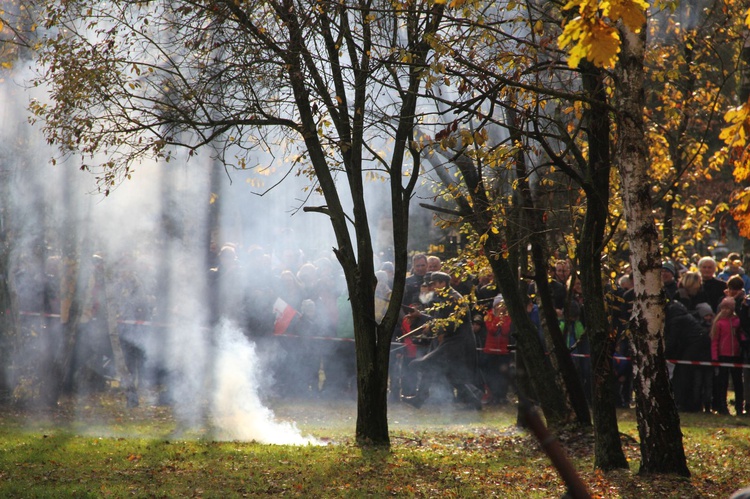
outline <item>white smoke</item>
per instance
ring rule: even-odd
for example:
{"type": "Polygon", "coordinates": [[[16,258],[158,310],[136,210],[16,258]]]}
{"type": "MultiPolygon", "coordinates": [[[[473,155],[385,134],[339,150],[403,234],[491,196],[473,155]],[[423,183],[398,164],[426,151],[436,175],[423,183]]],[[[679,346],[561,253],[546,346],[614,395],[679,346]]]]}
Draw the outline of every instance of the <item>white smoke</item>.
{"type": "Polygon", "coordinates": [[[260,375],[261,364],[255,350],[255,345],[249,341],[242,332],[227,322],[223,322],[219,328],[215,356],[215,385],[213,393],[211,409],[211,422],[215,429],[215,437],[220,440],[254,441],[267,444],[310,445],[322,445],[317,439],[309,436],[303,436],[294,423],[276,421],[273,412],[260,401],[258,390],[261,382],[260,375]]]}
{"type": "MultiPolygon", "coordinates": [[[[54,149],[46,145],[39,128],[29,126],[25,106],[30,98],[45,100],[44,88],[25,85],[31,75],[17,71],[15,77],[0,82],[0,129],[8,139],[0,148],[0,180],[10,185],[2,221],[13,229],[14,241],[11,256],[11,273],[23,277],[34,263],[26,256],[39,249],[31,236],[39,233],[51,256],[60,254],[59,230],[68,211],[73,231],[83,241],[81,259],[88,261],[94,252],[104,256],[114,289],[121,274],[130,271],[144,279],[150,293],[158,289],[150,284],[162,274],[155,271],[160,265],[169,265],[169,284],[162,289],[171,296],[160,318],[136,328],[133,340],[146,354],[146,368],[164,370],[163,386],[141,385],[138,392],[142,403],[151,403],[149,388],[164,389],[179,427],[192,430],[208,423],[221,440],[252,440],[264,443],[305,445],[319,443],[315,438],[303,436],[293,423],[275,421],[274,413],[260,401],[259,390],[264,380],[254,347],[239,329],[224,324],[214,336],[207,324],[205,285],[208,272],[204,260],[206,241],[195,237],[206,226],[210,195],[209,176],[212,168],[221,168],[204,155],[189,161],[187,155],[178,151],[175,162],[167,164],[145,161],[138,165],[132,179],[115,188],[107,198],[97,192],[93,175],[80,172],[74,157],[64,161],[54,149]],[[177,235],[166,235],[161,223],[166,212],[180,230],[177,235]],[[67,185],[70,203],[65,204],[61,186],[67,185]],[[157,244],[171,237],[168,245],[157,244]]],[[[217,231],[218,243],[234,242],[244,249],[257,244],[272,252],[279,231],[297,232],[299,247],[330,247],[330,223],[318,214],[291,217],[290,207],[298,206],[299,182],[262,197],[252,195],[240,172],[222,175],[222,190],[215,203],[223,210],[217,231]]],[[[30,368],[48,366],[59,347],[59,328],[18,345],[17,356],[0,367],[37,380],[30,368]]],[[[21,312],[38,314],[40,310],[32,307],[21,312]]],[[[38,324],[24,325],[26,333],[38,324]]]]}

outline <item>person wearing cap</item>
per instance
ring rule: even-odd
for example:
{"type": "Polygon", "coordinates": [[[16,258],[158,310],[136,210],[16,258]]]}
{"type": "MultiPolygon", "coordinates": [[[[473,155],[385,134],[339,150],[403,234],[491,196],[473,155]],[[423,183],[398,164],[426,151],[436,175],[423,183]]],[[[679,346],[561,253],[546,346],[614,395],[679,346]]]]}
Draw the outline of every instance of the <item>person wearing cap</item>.
{"type": "Polygon", "coordinates": [[[713,311],[708,303],[703,302],[697,304],[695,308],[696,314],[698,318],[704,325],[708,325],[709,327],[712,322],[715,315],[713,311]]]}
{"type": "Polygon", "coordinates": [[[662,264],[661,275],[667,299],[670,300],[674,298],[678,291],[677,278],[676,280],[677,275],[676,268],[673,262],[669,261],[664,261],[662,264]]]}
{"type": "Polygon", "coordinates": [[[427,328],[437,340],[433,344],[433,348],[423,357],[415,359],[410,363],[421,375],[416,395],[412,397],[404,397],[404,401],[418,408],[428,399],[431,384],[444,376],[456,393],[456,400],[478,410],[482,408],[482,393],[474,383],[477,373],[477,360],[476,343],[471,324],[471,316],[468,301],[450,286],[451,276],[443,272],[433,272],[430,276],[430,286],[434,296],[433,300],[425,306],[424,312],[431,317],[427,328]]]}

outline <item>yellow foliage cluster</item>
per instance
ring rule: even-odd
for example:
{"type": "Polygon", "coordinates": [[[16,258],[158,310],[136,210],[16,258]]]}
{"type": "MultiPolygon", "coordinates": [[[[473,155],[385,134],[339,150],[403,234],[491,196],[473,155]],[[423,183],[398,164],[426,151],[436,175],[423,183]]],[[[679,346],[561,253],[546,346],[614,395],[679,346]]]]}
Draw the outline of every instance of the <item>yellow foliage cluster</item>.
{"type": "Polygon", "coordinates": [[[569,0],[564,10],[578,10],[578,16],[567,22],[558,40],[562,49],[571,46],[568,63],[571,68],[577,67],[582,59],[587,59],[598,67],[611,68],[615,64],[621,41],[615,23],[621,20],[631,31],[638,32],[645,22],[645,11],[649,5],[642,0],[569,0]]]}
{"type": "Polygon", "coordinates": [[[750,188],[746,188],[733,194],[731,199],[732,203],[732,207],[731,212],[738,226],[739,232],[742,235],[746,237],[750,236],[750,188]]]}
{"type": "Polygon", "coordinates": [[[750,134],[750,102],[746,102],[740,106],[731,109],[724,114],[724,121],[728,124],[720,133],[719,138],[724,141],[727,146],[735,152],[734,157],[735,168],[734,173],[735,179],[739,182],[746,180],[750,177],[750,173],[748,165],[747,146],[747,139],[750,134]]]}
{"type": "MultiPolygon", "coordinates": [[[[733,174],[737,182],[747,182],[750,178],[750,159],[747,141],[750,130],[750,100],[739,106],[731,109],[723,116],[727,125],[721,132],[720,137],[725,143],[730,152],[727,156],[734,166],[733,174]]],[[[731,212],[738,226],[740,234],[745,237],[750,237],[750,188],[746,188],[733,193],[731,212]]],[[[750,21],[750,15],[746,21],[750,21]]]]}
{"type": "MultiPolygon", "coordinates": [[[[750,149],[747,142],[750,131],[750,100],[727,111],[724,115],[724,120],[727,124],[720,133],[719,138],[724,141],[726,147],[717,155],[720,159],[728,161],[733,165],[733,174],[736,181],[746,183],[750,178],[750,149]]],[[[733,193],[731,198],[732,204],[731,212],[738,226],[740,235],[746,237],[750,237],[750,188],[747,187],[733,193]]],[[[750,9],[748,9],[744,20],[745,26],[750,27],[750,9]]]]}

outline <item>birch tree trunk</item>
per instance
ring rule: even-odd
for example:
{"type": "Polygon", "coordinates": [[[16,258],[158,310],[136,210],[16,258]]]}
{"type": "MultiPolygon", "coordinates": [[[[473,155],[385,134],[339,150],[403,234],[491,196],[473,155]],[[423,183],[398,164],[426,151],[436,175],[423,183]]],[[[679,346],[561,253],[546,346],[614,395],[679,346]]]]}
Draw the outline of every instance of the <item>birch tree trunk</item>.
{"type": "Polygon", "coordinates": [[[665,296],[661,279],[661,260],[659,235],[652,213],[651,185],[648,174],[649,160],[643,120],[644,94],[643,90],[644,72],[643,66],[646,26],[637,34],[621,26],[622,49],[616,72],[616,107],[618,114],[617,164],[621,178],[622,192],[634,280],[635,299],[631,321],[631,338],[634,355],[634,381],[637,422],[640,440],[641,460],[639,473],[670,473],[689,476],[683,445],[679,417],[671,390],[665,358],[663,333],[665,314],[665,296]]]}

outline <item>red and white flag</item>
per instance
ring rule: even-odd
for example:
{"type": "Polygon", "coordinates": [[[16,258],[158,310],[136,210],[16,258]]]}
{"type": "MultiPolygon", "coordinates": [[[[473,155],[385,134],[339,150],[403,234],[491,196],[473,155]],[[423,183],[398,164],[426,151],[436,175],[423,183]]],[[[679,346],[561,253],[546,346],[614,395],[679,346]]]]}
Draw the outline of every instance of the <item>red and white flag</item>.
{"type": "Polygon", "coordinates": [[[298,312],[281,298],[277,298],[274,303],[273,307],[273,311],[275,315],[274,331],[274,335],[280,335],[285,333],[293,319],[298,315],[298,312]]]}

